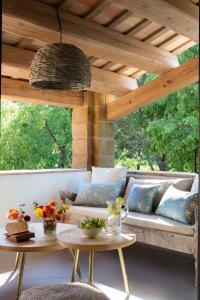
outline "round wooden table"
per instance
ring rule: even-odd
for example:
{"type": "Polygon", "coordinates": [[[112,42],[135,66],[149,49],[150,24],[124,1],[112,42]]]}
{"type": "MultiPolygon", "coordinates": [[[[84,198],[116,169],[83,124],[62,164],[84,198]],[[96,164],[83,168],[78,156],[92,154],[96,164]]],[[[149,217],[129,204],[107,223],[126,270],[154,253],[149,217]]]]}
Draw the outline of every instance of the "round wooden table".
{"type": "MultiPolygon", "coordinates": [[[[56,235],[45,235],[43,228],[43,223],[29,223],[29,231],[33,232],[35,233],[35,237],[26,242],[22,242],[18,243],[8,240],[5,236],[5,229],[0,229],[0,250],[10,251],[17,252],[14,268],[10,277],[12,277],[19,267],[19,274],[17,292],[17,299],[20,296],[22,287],[23,276],[26,256],[26,252],[47,252],[52,251],[61,250],[68,247],[63,246],[58,242],[57,238],[57,234],[67,229],[69,229],[75,226],[58,222],[56,230],[56,235]]],[[[75,258],[73,251],[70,248],[73,258],[75,258]]]]}
{"type": "Polygon", "coordinates": [[[119,234],[108,234],[102,231],[97,237],[93,238],[84,237],[81,233],[79,228],[75,227],[64,231],[58,234],[57,238],[59,243],[64,247],[70,248],[75,250],[75,255],[73,271],[72,276],[72,281],[76,281],[76,273],[78,264],[79,252],[80,250],[89,252],[89,263],[88,282],[93,284],[93,275],[94,255],[95,251],[103,251],[118,250],[119,257],[125,288],[126,293],[129,294],[128,280],[123,255],[122,248],[127,247],[135,243],[136,239],[136,235],[132,233],[123,232],[119,234]]]}

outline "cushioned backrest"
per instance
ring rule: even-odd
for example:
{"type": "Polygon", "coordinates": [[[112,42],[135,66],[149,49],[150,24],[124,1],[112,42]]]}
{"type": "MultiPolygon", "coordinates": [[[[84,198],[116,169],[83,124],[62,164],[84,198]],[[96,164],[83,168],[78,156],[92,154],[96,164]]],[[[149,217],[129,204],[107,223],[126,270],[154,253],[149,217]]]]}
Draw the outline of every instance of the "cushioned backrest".
{"type": "Polygon", "coordinates": [[[165,192],[171,184],[172,185],[173,185],[178,189],[186,191],[190,191],[193,182],[193,178],[186,178],[166,179],[154,177],[152,180],[152,178],[148,178],[147,180],[146,176],[144,180],[143,178],[139,179],[134,177],[131,177],[128,183],[125,194],[125,198],[127,198],[130,191],[134,183],[135,184],[142,184],[140,185],[149,184],[161,184],[155,199],[153,205],[152,211],[155,212],[165,192]]]}
{"type": "Polygon", "coordinates": [[[122,180],[123,181],[125,182],[127,173],[127,168],[108,168],[92,167],[92,174],[91,183],[114,183],[122,180]]]}
{"type": "Polygon", "coordinates": [[[198,193],[199,191],[199,176],[200,175],[196,174],[191,188],[191,192],[198,193]]]}

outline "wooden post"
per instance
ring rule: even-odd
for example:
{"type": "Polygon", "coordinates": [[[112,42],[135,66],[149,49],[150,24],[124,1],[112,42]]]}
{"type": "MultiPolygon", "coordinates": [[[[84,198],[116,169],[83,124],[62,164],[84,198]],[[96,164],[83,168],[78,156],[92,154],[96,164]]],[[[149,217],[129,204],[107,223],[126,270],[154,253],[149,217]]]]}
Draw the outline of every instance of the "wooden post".
{"type": "Polygon", "coordinates": [[[92,166],[110,167],[114,166],[114,126],[113,122],[106,121],[106,103],[109,96],[105,94],[96,93],[90,92],[85,92],[84,97],[84,106],[77,108],[73,109],[72,124],[72,136],[73,140],[72,145],[72,168],[85,168],[90,170],[92,166]]]}

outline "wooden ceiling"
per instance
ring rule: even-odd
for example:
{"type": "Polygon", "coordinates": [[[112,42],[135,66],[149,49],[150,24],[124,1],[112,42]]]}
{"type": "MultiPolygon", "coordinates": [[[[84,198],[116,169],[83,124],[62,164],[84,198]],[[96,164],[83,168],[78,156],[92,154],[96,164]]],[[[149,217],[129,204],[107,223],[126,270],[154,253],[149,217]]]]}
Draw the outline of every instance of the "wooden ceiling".
{"type": "MultiPolygon", "coordinates": [[[[113,0],[19,0],[19,12],[16,10],[16,16],[20,19],[22,14],[24,22],[29,22],[29,18],[34,19],[34,24],[38,26],[38,31],[32,34],[31,27],[23,27],[23,23],[17,23],[12,11],[14,11],[16,6],[17,0],[3,0],[3,30],[2,39],[4,44],[31,51],[35,51],[52,40],[54,43],[59,37],[58,26],[55,30],[55,25],[56,20],[50,19],[58,7],[60,13],[63,29],[63,42],[73,42],[79,46],[78,35],[80,38],[80,46],[87,54],[94,70],[104,70],[108,73],[120,74],[132,78],[137,78],[147,72],[162,74],[179,65],[176,56],[194,45],[198,42],[198,30],[195,25],[198,23],[197,10],[200,2],[196,0],[122,0],[124,1],[113,0]],[[41,24],[47,20],[50,32],[53,27],[52,35],[45,33],[41,24]],[[43,18],[44,9],[46,14],[43,18]],[[35,12],[32,10],[33,4],[35,12]],[[106,48],[102,47],[105,43],[106,48]],[[27,10],[30,5],[30,11],[27,10]],[[79,26],[78,30],[75,26],[79,26]],[[95,31],[97,33],[94,38],[95,31]],[[113,51],[114,46],[116,51],[113,51]],[[71,27],[72,22],[74,26],[71,27]]],[[[20,78],[19,73],[17,78],[20,78]]],[[[16,76],[9,76],[13,78],[16,76]]]]}

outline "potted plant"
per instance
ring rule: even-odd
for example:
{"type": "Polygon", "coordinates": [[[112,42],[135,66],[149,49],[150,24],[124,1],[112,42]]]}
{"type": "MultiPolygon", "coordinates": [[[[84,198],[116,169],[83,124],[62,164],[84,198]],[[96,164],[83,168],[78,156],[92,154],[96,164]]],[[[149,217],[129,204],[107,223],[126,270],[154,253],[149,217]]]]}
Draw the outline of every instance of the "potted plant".
{"type": "Polygon", "coordinates": [[[62,215],[65,213],[68,208],[68,205],[62,203],[60,207],[57,207],[58,203],[58,201],[56,200],[52,200],[46,205],[41,205],[37,202],[34,202],[34,213],[36,217],[41,218],[42,218],[44,230],[45,235],[46,234],[52,234],[56,232],[56,223],[62,219],[62,215]]]}
{"type": "Polygon", "coordinates": [[[83,235],[86,237],[96,237],[106,226],[106,221],[104,218],[98,217],[97,218],[93,217],[88,217],[84,219],[78,224],[78,227],[83,235]]]}

